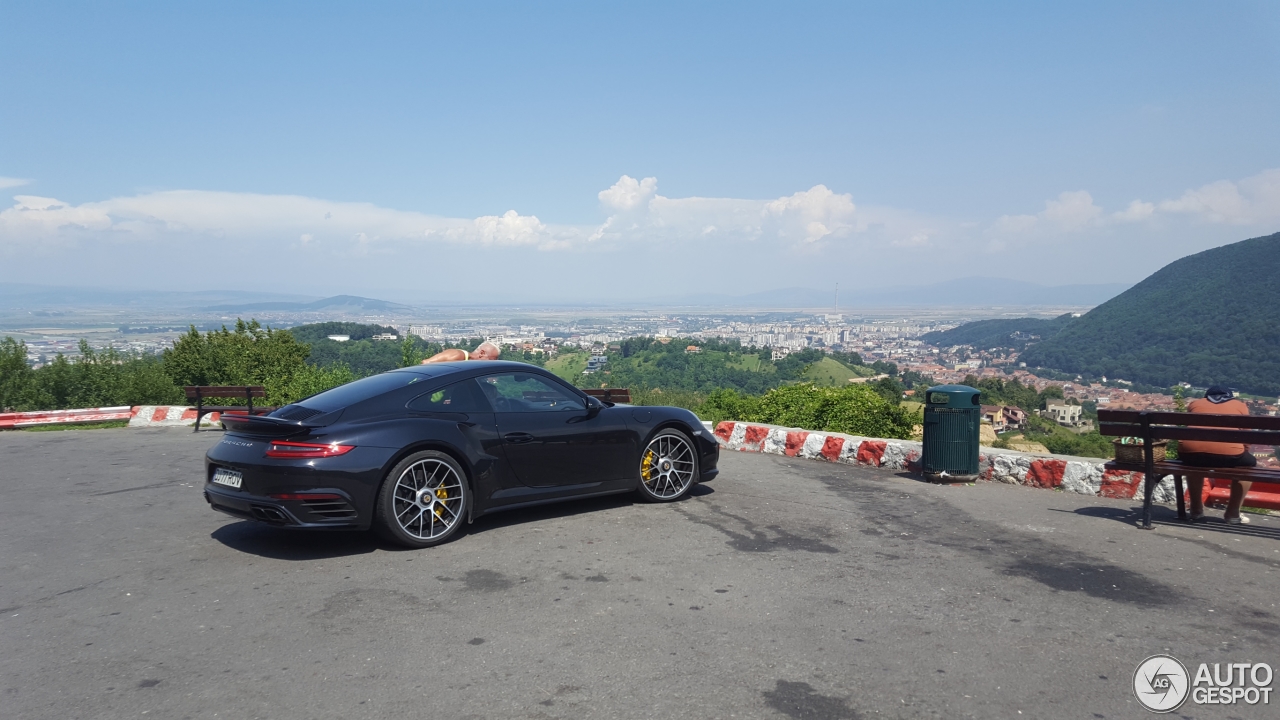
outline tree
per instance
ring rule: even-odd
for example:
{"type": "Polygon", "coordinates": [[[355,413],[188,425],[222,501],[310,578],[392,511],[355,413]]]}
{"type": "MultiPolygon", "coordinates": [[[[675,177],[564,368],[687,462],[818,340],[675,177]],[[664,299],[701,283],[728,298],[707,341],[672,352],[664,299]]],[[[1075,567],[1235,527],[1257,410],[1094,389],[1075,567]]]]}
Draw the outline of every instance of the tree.
{"type": "Polygon", "coordinates": [[[879,360],[871,363],[871,368],[878,374],[886,374],[892,376],[898,376],[898,369],[895,363],[879,360]]]}
{"type": "Polygon", "coordinates": [[[895,404],[901,401],[905,389],[902,383],[892,376],[883,378],[873,383],[868,383],[869,387],[888,402],[895,404]]]}
{"type": "Polygon", "coordinates": [[[0,412],[6,408],[16,408],[24,405],[28,395],[33,371],[26,363],[27,349],[24,342],[19,342],[10,337],[6,337],[0,343],[0,412]]]}
{"type": "Polygon", "coordinates": [[[303,367],[310,351],[309,345],[298,343],[289,331],[264,328],[254,319],[247,323],[238,319],[232,332],[225,327],[202,335],[192,326],[187,334],[175,341],[173,348],[164,351],[165,370],[177,385],[262,385],[266,387],[268,404],[287,404],[290,399],[288,389],[295,373],[303,367]]]}
{"type": "Polygon", "coordinates": [[[415,345],[413,337],[406,335],[401,344],[401,354],[400,367],[410,367],[419,364],[423,358],[419,353],[415,345]]]}

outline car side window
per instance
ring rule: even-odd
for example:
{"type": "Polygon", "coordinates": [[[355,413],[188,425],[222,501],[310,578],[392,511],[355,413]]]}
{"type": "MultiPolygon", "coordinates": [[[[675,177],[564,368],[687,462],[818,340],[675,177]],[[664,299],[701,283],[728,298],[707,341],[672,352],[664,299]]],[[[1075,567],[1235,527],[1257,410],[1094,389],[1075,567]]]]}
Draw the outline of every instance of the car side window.
{"type": "Polygon", "coordinates": [[[478,378],[478,385],[497,412],[559,412],[586,409],[582,399],[559,386],[530,373],[515,372],[489,375],[478,378]]]}
{"type": "Polygon", "coordinates": [[[424,412],[452,412],[456,413],[493,412],[490,404],[474,380],[469,379],[420,395],[409,402],[407,406],[410,410],[424,412]]]}

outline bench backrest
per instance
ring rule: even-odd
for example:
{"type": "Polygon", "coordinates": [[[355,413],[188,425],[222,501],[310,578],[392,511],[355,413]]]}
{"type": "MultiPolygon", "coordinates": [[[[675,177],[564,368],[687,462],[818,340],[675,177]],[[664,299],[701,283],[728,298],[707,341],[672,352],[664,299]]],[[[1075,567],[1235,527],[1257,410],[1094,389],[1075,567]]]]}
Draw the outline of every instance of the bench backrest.
{"type": "Polygon", "coordinates": [[[183,386],[187,399],[222,398],[262,398],[266,397],[265,387],[261,386],[183,386]]]}
{"type": "Polygon", "coordinates": [[[1155,440],[1185,440],[1270,445],[1280,445],[1280,417],[1166,412],[1149,412],[1126,410],[1105,410],[1099,409],[1099,434],[1114,437],[1136,437],[1155,440]]]}
{"type": "Polygon", "coordinates": [[[629,404],[631,403],[631,398],[629,389],[625,388],[590,388],[583,391],[590,396],[595,397],[606,402],[629,404]]]}

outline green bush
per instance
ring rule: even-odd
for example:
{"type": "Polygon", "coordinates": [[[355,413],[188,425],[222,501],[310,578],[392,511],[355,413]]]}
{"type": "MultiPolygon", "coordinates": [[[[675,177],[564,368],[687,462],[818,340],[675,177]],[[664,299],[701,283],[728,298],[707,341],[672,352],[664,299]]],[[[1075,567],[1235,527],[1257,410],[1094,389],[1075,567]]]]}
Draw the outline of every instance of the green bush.
{"type": "MultiPolygon", "coordinates": [[[[26,364],[26,345],[7,337],[0,341],[0,408],[39,410],[109,406],[181,404],[185,401],[182,385],[263,385],[267,391],[266,404],[283,405],[355,379],[355,373],[343,362],[317,367],[306,364],[310,346],[299,343],[288,331],[263,328],[257,321],[237,321],[234,330],[223,329],[202,334],[193,327],[160,356],[135,355],[110,348],[97,351],[81,340],[80,357],[72,361],[60,354],[41,368],[33,369],[26,364]]],[[[221,401],[237,405],[237,399],[229,398],[221,401]]]]}
{"type": "Polygon", "coordinates": [[[640,388],[631,391],[632,404],[642,406],[664,406],[679,407],[690,410],[703,417],[700,411],[705,405],[707,396],[703,394],[685,390],[666,390],[646,389],[640,388]]]}
{"type": "Polygon", "coordinates": [[[310,365],[305,365],[294,372],[286,383],[278,387],[267,386],[268,397],[276,397],[281,405],[299,401],[324,391],[355,380],[356,376],[349,367],[343,364],[336,364],[323,368],[317,368],[310,365]]]}
{"type": "Polygon", "coordinates": [[[25,360],[26,346],[6,337],[0,344],[0,405],[20,411],[150,404],[168,404],[182,402],[182,392],[167,375],[159,358],[125,353],[111,348],[95,352],[83,339],[80,344],[81,357],[73,363],[60,354],[51,362],[36,371],[28,367],[25,360]]]}
{"type": "Polygon", "coordinates": [[[1102,436],[1096,432],[1077,434],[1067,432],[1049,435],[1026,434],[1027,439],[1044,445],[1051,453],[1084,457],[1111,458],[1114,454],[1114,447],[1110,439],[1102,436]]]}
{"type": "Polygon", "coordinates": [[[715,422],[731,419],[874,437],[906,439],[910,436],[914,425],[922,421],[918,415],[886,400],[873,388],[857,385],[835,388],[823,388],[805,383],[776,388],[758,397],[742,395],[732,390],[719,390],[712,393],[698,410],[701,418],[715,422]]]}
{"type": "MultiPolygon", "coordinates": [[[[702,404],[696,408],[691,408],[701,419],[716,423],[727,420],[746,420],[756,415],[760,397],[741,394],[734,389],[723,388],[710,392],[702,404]]],[[[658,402],[648,404],[664,404],[658,402]]]]}

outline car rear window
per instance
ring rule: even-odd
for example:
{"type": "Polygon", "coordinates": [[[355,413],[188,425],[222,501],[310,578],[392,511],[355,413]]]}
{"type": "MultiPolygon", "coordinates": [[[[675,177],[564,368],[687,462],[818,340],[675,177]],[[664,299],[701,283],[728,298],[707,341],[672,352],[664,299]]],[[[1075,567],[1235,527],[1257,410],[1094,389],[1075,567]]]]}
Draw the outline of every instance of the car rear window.
{"type": "Polygon", "coordinates": [[[332,412],[371,398],[414,384],[426,382],[430,378],[418,373],[410,372],[389,372],[364,378],[333,388],[301,401],[300,405],[326,412],[332,412]]]}

